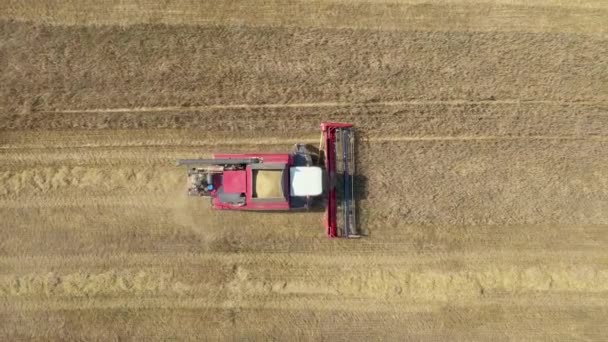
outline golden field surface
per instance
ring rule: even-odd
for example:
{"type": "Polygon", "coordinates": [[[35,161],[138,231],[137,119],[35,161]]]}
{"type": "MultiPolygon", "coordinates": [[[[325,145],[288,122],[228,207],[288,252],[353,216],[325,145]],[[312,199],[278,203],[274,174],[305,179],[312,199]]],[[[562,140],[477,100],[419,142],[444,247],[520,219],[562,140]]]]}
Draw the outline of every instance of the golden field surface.
{"type": "Polygon", "coordinates": [[[608,5],[605,1],[517,0],[357,0],[200,2],[191,0],[153,1],[4,1],[0,1],[0,340],[495,340],[607,340],[608,332],[608,5]],[[185,196],[185,170],[174,166],[175,159],[205,157],[214,152],[287,152],[295,142],[318,143],[320,121],[346,121],[356,124],[359,224],[366,236],[357,240],[325,239],[320,213],[252,213],[211,211],[207,200],[185,196]]]}

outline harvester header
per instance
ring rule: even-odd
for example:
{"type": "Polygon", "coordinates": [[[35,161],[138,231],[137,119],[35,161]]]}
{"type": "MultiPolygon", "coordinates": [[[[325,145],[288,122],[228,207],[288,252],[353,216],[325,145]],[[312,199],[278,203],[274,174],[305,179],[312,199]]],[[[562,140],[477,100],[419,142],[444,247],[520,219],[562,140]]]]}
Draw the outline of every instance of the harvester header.
{"type": "Polygon", "coordinates": [[[354,174],[355,170],[355,138],[353,124],[337,123],[321,123],[322,137],[320,151],[324,151],[324,163],[328,178],[327,200],[325,216],[325,222],[326,232],[329,237],[358,237],[356,225],[354,174]]]}

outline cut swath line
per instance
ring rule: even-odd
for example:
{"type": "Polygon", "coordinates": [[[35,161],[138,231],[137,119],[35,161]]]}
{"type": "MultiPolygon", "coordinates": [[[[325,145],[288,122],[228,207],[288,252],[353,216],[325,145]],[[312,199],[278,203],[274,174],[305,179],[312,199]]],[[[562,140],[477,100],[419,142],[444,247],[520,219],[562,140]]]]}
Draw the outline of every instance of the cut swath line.
{"type": "Polygon", "coordinates": [[[321,102],[299,103],[246,104],[225,104],[194,106],[172,106],[120,108],[69,109],[50,111],[40,111],[43,113],[105,113],[150,112],[177,111],[190,111],[220,109],[255,109],[266,108],[270,109],[275,108],[311,108],[334,107],[355,107],[378,106],[430,105],[438,104],[451,105],[476,104],[499,105],[520,105],[543,104],[566,105],[597,105],[605,103],[605,101],[567,101],[545,100],[526,100],[508,99],[506,100],[479,100],[475,101],[465,100],[421,100],[399,101],[365,102],[321,102]]]}
{"type": "Polygon", "coordinates": [[[122,207],[145,208],[174,208],[180,205],[167,201],[167,197],[156,198],[154,193],[146,193],[141,196],[110,196],[95,198],[94,197],[84,198],[75,196],[67,197],[44,197],[28,198],[25,201],[24,198],[8,199],[0,199],[0,208],[22,209],[23,208],[51,208],[74,207],[122,207]]]}
{"type": "MultiPolygon", "coordinates": [[[[407,312],[418,313],[435,311],[436,303],[446,303],[439,300],[393,300],[388,303],[371,298],[359,299],[314,299],[308,298],[304,299],[283,297],[277,300],[271,300],[267,298],[218,301],[207,297],[199,297],[184,299],[176,297],[163,298],[139,297],[120,297],[103,299],[91,298],[86,300],[62,299],[47,299],[43,301],[14,300],[8,301],[0,311],[12,313],[16,312],[39,311],[49,312],[71,310],[77,311],[86,310],[138,309],[147,308],[209,309],[230,310],[236,309],[267,309],[296,311],[313,309],[323,311],[366,312],[370,313],[385,312],[407,312]]],[[[596,296],[576,296],[576,298],[564,297],[559,300],[543,300],[533,296],[528,297],[521,295],[510,299],[490,298],[484,299],[482,304],[471,304],[470,297],[463,300],[452,299],[449,306],[468,308],[501,305],[499,307],[539,305],[546,307],[581,306],[586,308],[606,306],[607,302],[604,298],[596,296]]]]}

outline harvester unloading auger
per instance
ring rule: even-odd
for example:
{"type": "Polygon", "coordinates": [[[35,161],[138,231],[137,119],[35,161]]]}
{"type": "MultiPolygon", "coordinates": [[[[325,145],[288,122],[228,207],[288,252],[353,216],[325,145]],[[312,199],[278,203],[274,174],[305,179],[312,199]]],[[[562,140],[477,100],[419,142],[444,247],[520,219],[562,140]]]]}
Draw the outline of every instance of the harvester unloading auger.
{"type": "Polygon", "coordinates": [[[324,223],[328,237],[339,237],[356,238],[360,236],[357,229],[355,208],[356,208],[354,179],[355,169],[355,138],[353,124],[325,122],[321,124],[322,134],[319,155],[312,154],[303,144],[296,144],[292,152],[279,154],[259,153],[231,154],[215,154],[209,159],[184,159],[176,161],[178,166],[189,166],[188,177],[188,194],[192,196],[203,196],[211,198],[212,208],[223,210],[284,211],[293,210],[305,210],[322,206],[325,208],[324,223]]]}

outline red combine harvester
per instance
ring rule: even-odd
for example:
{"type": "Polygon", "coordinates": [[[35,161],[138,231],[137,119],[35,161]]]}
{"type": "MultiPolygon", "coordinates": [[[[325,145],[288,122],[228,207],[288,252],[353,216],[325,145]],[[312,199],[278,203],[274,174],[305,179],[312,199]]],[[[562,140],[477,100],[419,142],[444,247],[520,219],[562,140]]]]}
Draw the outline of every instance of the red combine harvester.
{"type": "Polygon", "coordinates": [[[355,162],[354,155],[354,129],[352,124],[325,122],[321,124],[322,137],[318,155],[312,153],[302,144],[296,144],[291,153],[274,153],[214,154],[211,159],[185,159],[176,161],[178,166],[189,166],[188,177],[188,195],[211,197],[212,208],[223,210],[279,211],[300,210],[307,210],[318,207],[325,207],[324,221],[328,237],[340,237],[355,238],[360,236],[356,226],[354,183],[355,162]]]}

